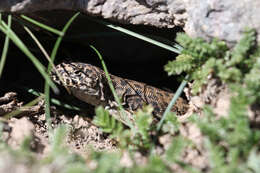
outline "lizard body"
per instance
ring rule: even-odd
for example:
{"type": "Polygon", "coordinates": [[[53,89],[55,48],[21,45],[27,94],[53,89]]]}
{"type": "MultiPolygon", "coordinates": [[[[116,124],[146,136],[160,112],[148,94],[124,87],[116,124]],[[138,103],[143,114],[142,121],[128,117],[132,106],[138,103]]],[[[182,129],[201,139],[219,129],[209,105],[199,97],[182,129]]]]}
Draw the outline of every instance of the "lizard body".
{"type": "MultiPolygon", "coordinates": [[[[56,66],[57,70],[61,76],[67,88],[71,91],[72,95],[85,102],[95,106],[102,105],[105,107],[109,107],[108,109],[116,110],[116,103],[113,96],[108,84],[104,71],[99,68],[89,64],[82,63],[76,62],[70,63],[62,63],[56,66]]],[[[122,104],[125,110],[128,111],[128,116],[131,116],[131,114],[144,106],[149,104],[153,106],[154,110],[153,112],[154,116],[160,118],[174,94],[151,86],[144,83],[132,80],[126,79],[116,76],[110,74],[111,79],[117,95],[122,99],[122,104]]],[[[187,103],[181,98],[179,98],[174,106],[173,105],[172,111],[177,113],[177,115],[181,115],[185,113],[187,109],[187,103]]],[[[61,84],[57,76],[53,72],[52,79],[57,83],[61,84]]],[[[112,114],[114,113],[112,110],[112,114]]],[[[128,118],[132,119],[131,117],[128,118]]]]}

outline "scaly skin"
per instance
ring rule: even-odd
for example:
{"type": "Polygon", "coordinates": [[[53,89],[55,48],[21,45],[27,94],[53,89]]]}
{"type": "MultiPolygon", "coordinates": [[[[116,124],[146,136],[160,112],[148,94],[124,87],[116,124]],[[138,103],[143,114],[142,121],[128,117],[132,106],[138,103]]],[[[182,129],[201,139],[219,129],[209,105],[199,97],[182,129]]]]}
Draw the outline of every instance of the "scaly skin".
{"type": "MultiPolygon", "coordinates": [[[[95,106],[102,105],[108,108],[111,114],[116,114],[115,117],[125,123],[125,120],[119,117],[116,106],[117,105],[114,99],[111,91],[108,84],[104,71],[99,68],[89,64],[82,63],[76,62],[70,63],[62,63],[56,66],[57,71],[58,71],[63,79],[64,83],[74,96],[83,101],[90,104],[95,106]]],[[[154,110],[153,112],[154,116],[158,118],[162,115],[171,99],[173,98],[174,94],[148,85],[144,83],[115,76],[110,74],[111,79],[118,97],[122,99],[122,104],[124,108],[128,113],[127,115],[130,120],[132,120],[131,114],[144,106],[149,104],[153,106],[154,110]]],[[[188,107],[186,102],[181,98],[179,98],[174,106],[173,105],[172,111],[177,113],[177,115],[182,115],[186,112],[188,107]]],[[[61,84],[60,80],[57,77],[53,72],[52,75],[52,79],[57,83],[61,84]]]]}

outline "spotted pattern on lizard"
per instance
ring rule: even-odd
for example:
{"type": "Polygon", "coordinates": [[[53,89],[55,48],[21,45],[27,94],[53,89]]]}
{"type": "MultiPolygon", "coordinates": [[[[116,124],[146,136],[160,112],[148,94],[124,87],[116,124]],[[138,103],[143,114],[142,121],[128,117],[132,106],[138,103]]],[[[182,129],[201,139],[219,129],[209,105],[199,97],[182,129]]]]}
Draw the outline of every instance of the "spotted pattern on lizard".
{"type": "MultiPolygon", "coordinates": [[[[85,102],[95,106],[102,105],[111,109],[116,110],[117,105],[108,84],[104,71],[99,68],[92,65],[78,62],[74,62],[68,63],[63,62],[55,67],[61,76],[66,86],[70,91],[72,95],[85,102]]],[[[132,80],[126,79],[116,76],[110,74],[111,79],[117,95],[121,98],[124,109],[129,112],[130,115],[139,109],[148,104],[152,105],[154,109],[153,114],[155,117],[160,118],[174,94],[151,86],[144,83],[132,80]]],[[[173,105],[172,111],[177,113],[177,115],[182,115],[186,112],[188,107],[186,102],[181,98],[179,98],[174,106],[173,105]]],[[[61,84],[60,80],[58,79],[56,74],[52,71],[52,79],[57,83],[61,84]]]]}

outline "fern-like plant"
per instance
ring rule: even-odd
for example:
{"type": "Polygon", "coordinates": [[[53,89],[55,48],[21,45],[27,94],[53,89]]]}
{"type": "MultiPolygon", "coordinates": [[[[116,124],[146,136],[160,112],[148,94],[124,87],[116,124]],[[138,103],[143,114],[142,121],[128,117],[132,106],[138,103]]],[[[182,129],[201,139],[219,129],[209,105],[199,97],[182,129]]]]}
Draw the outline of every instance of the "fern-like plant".
{"type": "Polygon", "coordinates": [[[111,133],[113,136],[117,136],[122,132],[123,128],[122,122],[117,121],[117,120],[108,114],[110,113],[101,106],[98,107],[97,107],[95,111],[96,111],[96,116],[94,118],[94,124],[101,128],[103,132],[107,133],[111,133]]]}
{"type": "Polygon", "coordinates": [[[244,79],[256,62],[257,60],[257,56],[259,53],[259,49],[256,45],[256,34],[255,30],[251,29],[246,29],[244,33],[243,38],[236,44],[232,50],[229,50],[227,46],[224,42],[214,39],[210,44],[200,38],[193,39],[188,36],[184,34],[177,34],[177,40],[184,48],[179,56],[174,60],[169,62],[165,66],[165,70],[170,75],[180,74],[184,72],[190,74],[190,80],[194,80],[192,91],[195,94],[200,91],[202,86],[208,82],[208,77],[210,74],[216,77],[221,79],[221,81],[228,83],[236,83],[240,84],[244,83],[244,79]]]}

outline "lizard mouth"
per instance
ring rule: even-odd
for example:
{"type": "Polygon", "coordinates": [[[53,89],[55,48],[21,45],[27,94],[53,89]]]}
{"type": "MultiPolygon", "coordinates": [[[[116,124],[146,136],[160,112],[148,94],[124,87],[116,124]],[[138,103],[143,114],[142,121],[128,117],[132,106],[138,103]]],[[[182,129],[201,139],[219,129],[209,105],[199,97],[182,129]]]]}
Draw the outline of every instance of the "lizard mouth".
{"type": "Polygon", "coordinates": [[[99,91],[91,88],[89,88],[84,92],[89,95],[97,96],[99,91]]]}
{"type": "Polygon", "coordinates": [[[92,105],[96,105],[96,106],[101,104],[103,103],[98,96],[99,96],[99,92],[98,91],[94,89],[80,90],[77,88],[72,88],[71,91],[72,91],[72,95],[73,95],[79,99],[86,102],[87,103],[88,103],[92,105]]]}
{"type": "Polygon", "coordinates": [[[82,97],[83,95],[86,96],[98,96],[99,95],[99,91],[94,88],[87,87],[85,86],[84,88],[80,87],[82,88],[73,87],[72,90],[76,92],[81,93],[82,97]]]}

